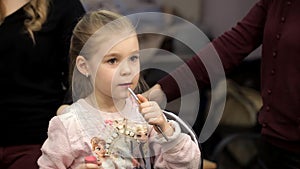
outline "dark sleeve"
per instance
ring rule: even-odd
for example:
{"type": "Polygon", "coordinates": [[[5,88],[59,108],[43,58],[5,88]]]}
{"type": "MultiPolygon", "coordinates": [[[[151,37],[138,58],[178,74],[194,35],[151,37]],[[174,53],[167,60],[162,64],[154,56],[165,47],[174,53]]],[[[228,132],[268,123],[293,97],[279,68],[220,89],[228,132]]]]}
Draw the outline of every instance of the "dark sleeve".
{"type": "Polygon", "coordinates": [[[68,46],[69,49],[70,39],[71,35],[74,28],[77,23],[85,13],[82,3],[78,0],[64,0],[62,1],[66,1],[63,5],[62,7],[64,11],[61,21],[60,20],[63,30],[62,28],[64,37],[62,37],[67,44],[64,46],[68,46]]]}
{"type": "Polygon", "coordinates": [[[219,37],[215,39],[205,47],[199,51],[197,55],[191,58],[186,64],[179,67],[171,73],[160,80],[158,82],[161,86],[167,97],[168,101],[171,101],[183,95],[190,93],[196,89],[200,89],[210,84],[211,82],[211,78],[217,78],[222,73],[218,71],[230,72],[235,67],[247,56],[262,43],[265,22],[267,17],[268,7],[271,2],[270,0],[261,0],[255,4],[244,18],[234,27],[230,30],[225,32],[219,37]],[[216,59],[215,57],[219,58],[224,68],[215,70],[214,63],[209,63],[216,59]],[[191,76],[187,76],[190,70],[194,74],[191,76]],[[196,79],[197,86],[194,84],[192,79],[196,79]],[[208,74],[208,70],[212,70],[212,73],[208,74]]]}
{"type": "Polygon", "coordinates": [[[62,6],[62,7],[64,11],[62,18],[60,22],[62,30],[62,43],[65,43],[60,46],[64,47],[63,52],[63,56],[67,56],[63,58],[62,65],[63,75],[63,82],[66,88],[67,88],[67,92],[64,101],[64,103],[70,104],[72,101],[71,94],[69,88],[69,61],[69,57],[70,41],[74,27],[85,13],[85,11],[82,4],[79,0],[62,0],[66,2],[62,6]]]}

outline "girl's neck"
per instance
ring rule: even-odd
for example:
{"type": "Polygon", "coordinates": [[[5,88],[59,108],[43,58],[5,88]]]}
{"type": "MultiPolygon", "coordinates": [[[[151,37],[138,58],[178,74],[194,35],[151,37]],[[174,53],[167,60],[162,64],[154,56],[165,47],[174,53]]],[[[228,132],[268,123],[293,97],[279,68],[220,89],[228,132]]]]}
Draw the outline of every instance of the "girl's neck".
{"type": "Polygon", "coordinates": [[[98,109],[102,111],[107,112],[114,113],[119,112],[124,109],[126,101],[126,100],[123,99],[119,100],[111,98],[104,99],[100,97],[98,97],[94,95],[91,95],[87,97],[86,100],[88,103],[94,106],[98,109]]]}
{"type": "Polygon", "coordinates": [[[4,17],[8,16],[16,11],[22,7],[31,0],[2,0],[3,6],[4,4],[5,10],[4,17]]]}

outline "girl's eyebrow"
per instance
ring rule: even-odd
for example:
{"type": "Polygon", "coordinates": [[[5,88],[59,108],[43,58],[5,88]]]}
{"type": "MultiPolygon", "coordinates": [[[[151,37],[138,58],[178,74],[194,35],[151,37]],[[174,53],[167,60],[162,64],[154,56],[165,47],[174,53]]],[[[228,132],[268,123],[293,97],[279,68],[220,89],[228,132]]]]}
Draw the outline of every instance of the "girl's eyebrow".
{"type": "MultiPolygon", "coordinates": [[[[120,53],[116,51],[113,51],[109,53],[104,56],[113,56],[111,55],[115,56],[119,56],[120,54],[120,53]]],[[[139,50],[134,50],[129,53],[131,54],[139,54],[139,50]]]]}
{"type": "Polygon", "coordinates": [[[111,52],[107,54],[106,53],[105,57],[110,56],[117,56],[121,55],[117,52],[111,52]]]}
{"type": "Polygon", "coordinates": [[[134,50],[130,53],[133,54],[139,54],[139,50],[134,50]]]}

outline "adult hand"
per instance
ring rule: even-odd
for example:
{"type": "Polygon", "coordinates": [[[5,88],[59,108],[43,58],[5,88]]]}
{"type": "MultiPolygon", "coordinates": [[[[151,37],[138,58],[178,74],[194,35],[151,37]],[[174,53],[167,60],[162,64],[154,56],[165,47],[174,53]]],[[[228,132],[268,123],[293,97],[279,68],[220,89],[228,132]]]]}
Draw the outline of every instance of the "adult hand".
{"type": "Polygon", "coordinates": [[[63,114],[63,110],[69,106],[70,105],[61,105],[58,109],[56,113],[56,115],[58,115],[63,114]]]}
{"type": "Polygon", "coordinates": [[[152,88],[151,88],[145,92],[141,94],[149,100],[154,101],[156,101],[159,105],[162,108],[160,109],[165,109],[167,101],[166,97],[164,93],[159,84],[154,85],[152,88]]]}

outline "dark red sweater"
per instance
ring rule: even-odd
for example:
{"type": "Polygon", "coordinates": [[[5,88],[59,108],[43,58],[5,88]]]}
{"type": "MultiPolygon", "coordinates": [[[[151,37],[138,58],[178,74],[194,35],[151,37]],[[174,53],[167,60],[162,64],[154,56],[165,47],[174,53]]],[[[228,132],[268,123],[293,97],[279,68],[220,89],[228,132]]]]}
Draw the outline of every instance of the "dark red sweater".
{"type": "MultiPolygon", "coordinates": [[[[300,1],[296,0],[260,0],[236,26],[219,37],[213,40],[212,44],[221,59],[225,72],[228,72],[236,66],[252,51],[262,44],[261,86],[261,95],[263,99],[263,106],[259,114],[259,122],[263,127],[261,133],[270,142],[278,146],[291,151],[300,152],[300,1]]],[[[194,56],[187,64],[194,74],[199,86],[203,86],[209,83],[209,79],[201,60],[204,54],[211,53],[212,48],[209,45],[199,52],[199,56],[194,56]]],[[[174,82],[173,78],[169,75],[158,82],[166,94],[168,99],[171,100],[180,96],[180,92],[174,82]]],[[[182,65],[172,73],[172,76],[177,77],[185,76],[187,73],[182,65]]],[[[187,79],[186,83],[185,87],[189,86],[187,79]]]]}

